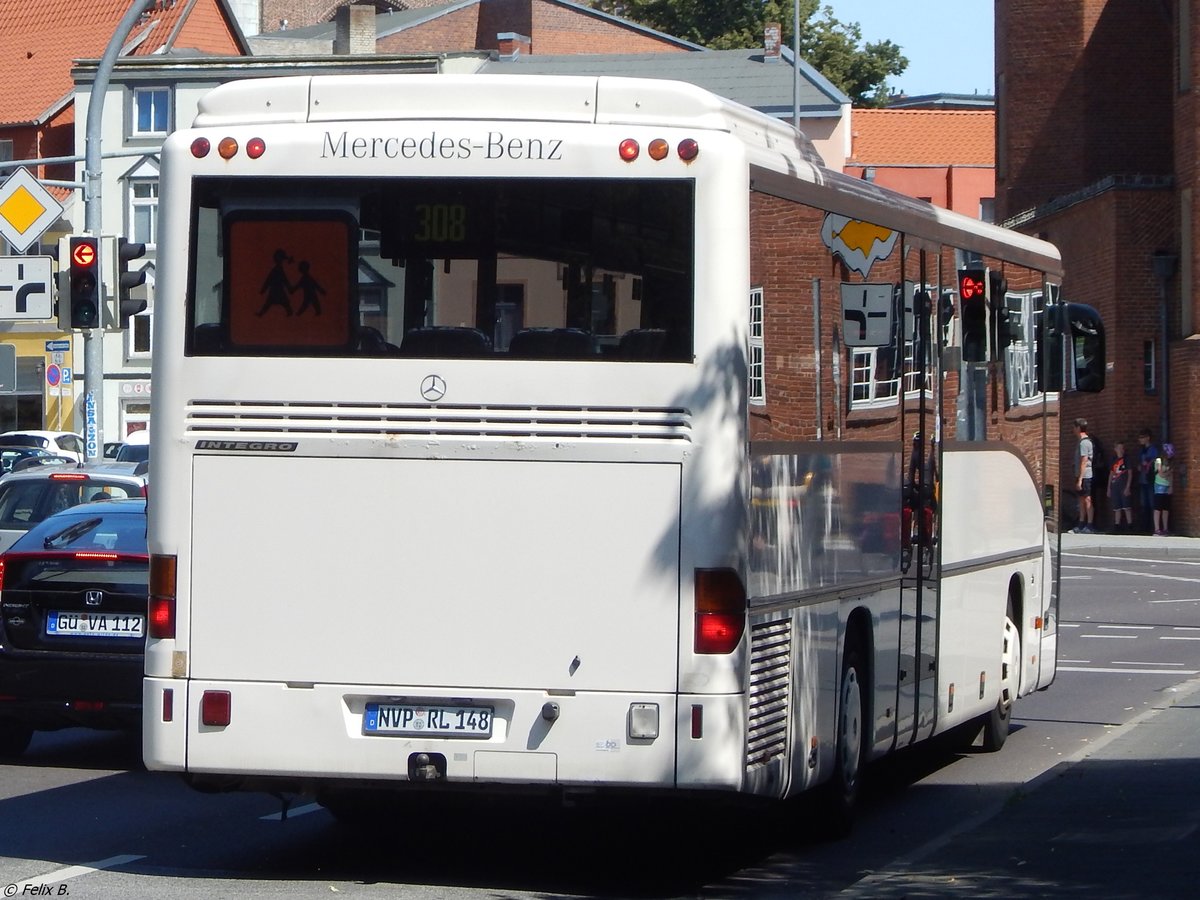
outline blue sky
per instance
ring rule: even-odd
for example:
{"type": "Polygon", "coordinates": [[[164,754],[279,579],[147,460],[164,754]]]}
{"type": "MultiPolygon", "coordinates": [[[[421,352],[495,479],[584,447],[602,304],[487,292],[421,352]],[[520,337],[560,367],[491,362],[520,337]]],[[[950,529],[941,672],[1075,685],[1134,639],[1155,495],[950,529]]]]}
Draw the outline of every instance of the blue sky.
{"type": "Polygon", "coordinates": [[[899,45],[910,63],[903,75],[889,79],[888,85],[911,96],[935,93],[994,94],[994,0],[822,0],[822,5],[831,7],[835,18],[843,22],[858,22],[865,42],[890,40],[899,45]]]}

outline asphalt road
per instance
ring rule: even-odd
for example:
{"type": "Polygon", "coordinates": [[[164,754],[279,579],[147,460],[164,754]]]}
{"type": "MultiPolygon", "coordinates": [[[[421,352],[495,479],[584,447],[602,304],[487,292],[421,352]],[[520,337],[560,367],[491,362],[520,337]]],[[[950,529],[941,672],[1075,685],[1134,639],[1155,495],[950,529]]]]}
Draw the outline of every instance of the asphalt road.
{"type": "MultiPolygon", "coordinates": [[[[1117,872],[1091,866],[1106,878],[1089,893],[1070,893],[1088,882],[1084,851],[1103,858],[1113,839],[1136,835],[1139,851],[1181,855],[1200,828],[1176,808],[1187,798],[1152,779],[1195,770],[1195,756],[1179,729],[1200,727],[1200,707],[1186,693],[1200,683],[1200,541],[1114,546],[1099,538],[1072,541],[1064,558],[1060,675],[1051,689],[1019,702],[1009,741],[1000,754],[932,750],[903,754],[874,767],[858,825],[845,841],[826,840],[813,804],[804,801],[746,812],[642,802],[601,809],[546,810],[491,803],[443,813],[401,806],[374,830],[348,829],[315,806],[298,799],[282,822],[280,800],[264,795],[201,795],[175,779],[142,771],[137,741],[121,735],[73,731],[38,735],[25,758],[0,765],[0,888],[12,884],[19,896],[217,898],[249,895],[290,897],[521,898],[572,896],[645,897],[1018,896],[1121,896],[1117,872]],[[1123,808],[1164,821],[1161,833],[1123,824],[1105,831],[1104,806],[1080,812],[1080,804],[1121,794],[1123,808]],[[1156,764],[1096,767],[1110,757],[1128,761],[1130,753],[1156,764]]],[[[1191,877],[1163,864],[1153,889],[1136,896],[1176,896],[1192,895],[1191,877]]]]}

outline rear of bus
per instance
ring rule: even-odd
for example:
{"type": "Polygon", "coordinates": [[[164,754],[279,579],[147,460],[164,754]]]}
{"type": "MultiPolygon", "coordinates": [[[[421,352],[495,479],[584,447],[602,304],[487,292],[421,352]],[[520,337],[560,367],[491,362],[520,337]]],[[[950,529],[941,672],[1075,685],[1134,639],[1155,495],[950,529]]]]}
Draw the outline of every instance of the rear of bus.
{"type": "Polygon", "coordinates": [[[723,130],[714,98],[691,87],[625,80],[401,77],[286,78],[225,85],[205,99],[195,126],[165,144],[155,335],[156,406],[151,435],[157,486],[151,497],[152,600],[145,687],[145,759],[149,769],[184,772],[200,786],[296,789],[334,795],[340,788],[455,787],[742,789],[745,766],[745,623],[741,537],[745,511],[746,158],[742,144],[723,130]]]}

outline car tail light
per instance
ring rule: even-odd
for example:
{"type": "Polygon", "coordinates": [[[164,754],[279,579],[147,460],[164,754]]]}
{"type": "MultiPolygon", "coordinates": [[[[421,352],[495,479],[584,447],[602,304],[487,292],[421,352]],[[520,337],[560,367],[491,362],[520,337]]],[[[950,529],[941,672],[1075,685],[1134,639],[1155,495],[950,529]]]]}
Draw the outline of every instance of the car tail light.
{"type": "Polygon", "coordinates": [[[727,654],[736,649],[744,633],[746,614],[746,594],[739,575],[733,569],[713,569],[709,570],[696,570],[694,575],[695,607],[694,651],[699,654],[727,654]]]}
{"type": "Polygon", "coordinates": [[[104,701],[84,700],[74,700],[70,702],[70,707],[73,711],[84,712],[100,712],[104,710],[106,705],[104,701]]]}
{"type": "Polygon", "coordinates": [[[5,568],[5,563],[4,559],[0,556],[0,593],[3,589],[4,576],[5,568]]]}
{"type": "Polygon", "coordinates": [[[210,691],[203,692],[201,703],[201,719],[203,724],[207,726],[226,726],[230,724],[231,718],[231,694],[227,691],[210,691]]]}
{"type": "Polygon", "coordinates": [[[176,632],[176,557],[172,555],[151,554],[149,564],[149,586],[148,633],[149,637],[159,639],[174,639],[176,632]]]}
{"type": "Polygon", "coordinates": [[[49,477],[50,480],[59,481],[88,481],[88,475],[84,473],[74,472],[54,472],[49,477]]]}

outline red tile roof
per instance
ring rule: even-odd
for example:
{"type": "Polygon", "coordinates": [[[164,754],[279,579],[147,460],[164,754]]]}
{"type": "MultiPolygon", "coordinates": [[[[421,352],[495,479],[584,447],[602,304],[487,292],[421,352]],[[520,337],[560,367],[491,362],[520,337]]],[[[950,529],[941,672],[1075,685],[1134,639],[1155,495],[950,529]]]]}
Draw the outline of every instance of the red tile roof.
{"type": "Polygon", "coordinates": [[[962,165],[995,166],[995,112],[991,110],[920,110],[854,109],[851,113],[852,145],[848,165],[962,165]]]}
{"type": "MultiPolygon", "coordinates": [[[[75,59],[100,59],[117,26],[130,6],[131,0],[0,0],[0,22],[4,22],[0,56],[0,126],[41,121],[73,93],[71,66],[75,59]]],[[[151,5],[147,18],[133,29],[125,45],[125,54],[143,56],[171,48],[184,17],[192,15],[195,4],[180,0],[159,0],[151,5]]],[[[237,53],[236,49],[198,48],[237,53]]]]}

